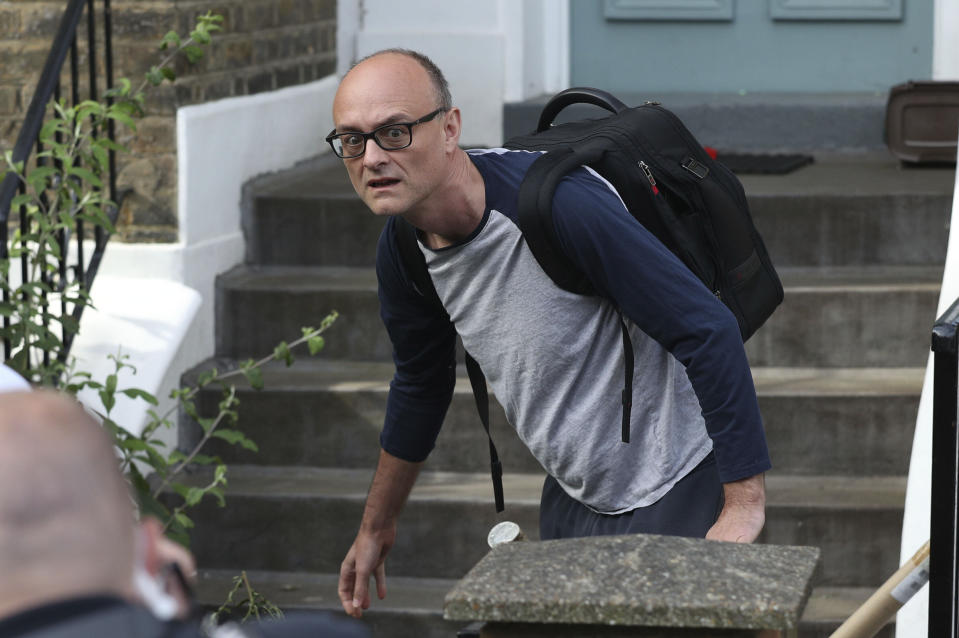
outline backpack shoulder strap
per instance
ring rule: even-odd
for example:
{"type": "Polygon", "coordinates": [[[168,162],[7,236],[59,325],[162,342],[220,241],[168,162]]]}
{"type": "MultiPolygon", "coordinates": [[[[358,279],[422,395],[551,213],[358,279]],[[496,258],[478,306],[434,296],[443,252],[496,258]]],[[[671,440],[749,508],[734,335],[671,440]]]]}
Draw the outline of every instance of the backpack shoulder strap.
{"type": "MultiPolygon", "coordinates": [[[[398,215],[394,220],[397,246],[402,264],[416,291],[432,304],[445,311],[428,271],[425,258],[418,246],[415,227],[398,215]]],[[[502,479],[502,465],[491,437],[489,415],[489,401],[486,380],[479,365],[467,351],[465,357],[466,367],[480,419],[488,438],[495,505],[497,513],[502,512],[505,506],[504,501],[502,479]]]]}
{"type": "Polygon", "coordinates": [[[520,186],[517,203],[518,223],[525,240],[537,262],[555,284],[565,290],[579,294],[595,294],[593,287],[586,277],[561,250],[552,217],[552,203],[556,188],[563,177],[577,167],[586,163],[590,158],[567,147],[544,153],[531,164],[520,186]]]}

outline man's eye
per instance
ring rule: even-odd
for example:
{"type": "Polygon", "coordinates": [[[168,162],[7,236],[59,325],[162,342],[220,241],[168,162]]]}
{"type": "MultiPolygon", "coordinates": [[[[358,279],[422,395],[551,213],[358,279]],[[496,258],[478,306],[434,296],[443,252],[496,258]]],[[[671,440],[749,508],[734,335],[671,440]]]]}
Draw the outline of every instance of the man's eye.
{"type": "Polygon", "coordinates": [[[405,136],[405,129],[401,127],[396,127],[394,128],[390,128],[385,130],[384,134],[386,137],[396,139],[405,136]]]}
{"type": "Polygon", "coordinates": [[[341,137],[342,144],[345,146],[357,146],[363,143],[363,137],[359,135],[345,135],[341,137]]]}

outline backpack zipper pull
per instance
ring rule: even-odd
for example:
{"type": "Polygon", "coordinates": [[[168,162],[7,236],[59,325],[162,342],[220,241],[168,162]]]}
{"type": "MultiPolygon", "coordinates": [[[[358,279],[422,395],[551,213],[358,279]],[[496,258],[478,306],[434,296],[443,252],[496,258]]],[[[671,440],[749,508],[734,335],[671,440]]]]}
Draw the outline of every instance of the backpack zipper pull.
{"type": "Polygon", "coordinates": [[[643,161],[639,161],[638,165],[643,172],[650,184],[652,188],[654,194],[659,195],[659,190],[656,181],[648,165],[643,161]]]}

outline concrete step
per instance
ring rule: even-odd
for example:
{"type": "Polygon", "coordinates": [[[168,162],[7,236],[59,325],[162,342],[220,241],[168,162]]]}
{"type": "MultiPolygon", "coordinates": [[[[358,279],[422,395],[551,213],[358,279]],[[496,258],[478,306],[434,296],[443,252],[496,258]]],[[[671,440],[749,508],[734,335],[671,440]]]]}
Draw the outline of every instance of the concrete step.
{"type": "MultiPolygon", "coordinates": [[[[775,470],[785,474],[874,475],[904,475],[908,472],[909,454],[924,370],[920,368],[853,369],[754,368],[753,372],[775,470]]],[[[338,361],[300,358],[291,369],[276,363],[264,368],[265,390],[255,392],[242,384],[238,390],[241,402],[239,428],[260,444],[256,453],[216,441],[208,449],[230,463],[371,469],[379,452],[378,436],[384,419],[386,398],[394,367],[389,363],[338,361]]],[[[453,401],[428,466],[430,470],[484,472],[488,467],[487,445],[464,370],[460,370],[453,401]]],[[[509,426],[498,403],[491,402],[492,431],[505,468],[512,472],[537,472],[540,467],[509,426]]],[[[212,416],[220,399],[220,390],[202,392],[198,402],[201,412],[212,416]]],[[[206,361],[183,378],[188,385],[199,371],[216,367],[221,371],[236,365],[229,361],[206,361]]],[[[199,440],[199,429],[183,419],[180,434],[181,446],[199,440]]]]}
{"type": "MultiPolygon", "coordinates": [[[[785,302],[746,345],[753,366],[798,367],[916,367],[925,364],[941,278],[941,267],[901,266],[891,267],[783,268],[780,273],[786,292],[785,302]]],[[[323,357],[372,361],[391,361],[391,345],[379,317],[375,271],[363,268],[275,266],[270,267],[239,266],[217,278],[216,290],[217,334],[217,356],[242,358],[271,352],[278,342],[299,337],[301,326],[317,324],[331,309],[338,310],[341,318],[330,331],[323,357]]]]}
{"type": "Polygon", "coordinates": [[[918,266],[848,267],[814,269],[786,268],[779,270],[785,290],[785,301],[747,343],[747,352],[752,366],[801,367],[907,367],[924,365],[927,360],[941,280],[941,268],[918,266]]]}
{"type": "MultiPolygon", "coordinates": [[[[245,568],[290,571],[338,572],[340,562],[351,544],[359,523],[372,471],[365,470],[232,466],[228,475],[227,506],[224,510],[209,501],[191,511],[197,528],[191,544],[201,567],[231,569],[242,555],[245,568]]],[[[835,586],[877,586],[898,567],[899,545],[905,487],[905,477],[801,477],[771,474],[767,480],[767,524],[760,540],[774,544],[819,546],[822,550],[822,567],[817,584],[835,586]]],[[[543,478],[541,474],[509,474],[503,477],[507,511],[498,517],[494,512],[489,475],[424,471],[406,505],[395,544],[388,560],[392,573],[411,577],[459,578],[484,555],[487,531],[504,516],[518,523],[532,539],[537,537],[538,505],[543,478]]]]}
{"type": "MultiPolygon", "coordinates": [[[[787,175],[741,175],[755,220],[776,267],[795,266],[929,265],[943,264],[955,171],[950,168],[905,169],[886,152],[850,155],[820,155],[814,163],[787,175]]],[[[354,193],[343,165],[333,157],[322,157],[285,172],[258,179],[247,187],[244,221],[248,239],[247,263],[273,265],[373,266],[376,242],[384,221],[371,214],[354,193]]]]}
{"type": "MultiPolygon", "coordinates": [[[[456,581],[452,579],[411,578],[387,575],[387,598],[380,600],[374,597],[371,608],[365,612],[362,622],[368,626],[374,636],[389,636],[393,638],[452,638],[464,624],[442,620],[443,600],[456,581]]],[[[342,614],[337,592],[338,577],[335,573],[283,572],[253,570],[246,573],[253,587],[285,611],[312,610],[342,614]]],[[[868,588],[848,588],[820,587],[813,590],[801,621],[799,638],[827,638],[873,591],[868,588]]],[[[201,569],[196,590],[199,603],[209,607],[220,606],[232,585],[232,580],[239,572],[229,569],[201,569]]],[[[893,638],[894,620],[878,634],[877,638],[893,638]]]]}
{"type": "Polygon", "coordinates": [[[299,337],[303,326],[317,326],[330,311],[338,310],[340,317],[326,336],[327,347],[323,351],[323,357],[342,359],[390,361],[392,348],[379,316],[376,278],[374,268],[279,266],[268,267],[238,266],[216,277],[216,352],[218,356],[234,357],[261,356],[272,352],[278,341],[291,341],[299,337]]]}
{"type": "MultiPolygon", "coordinates": [[[[630,106],[640,105],[648,101],[657,101],[677,115],[702,144],[725,150],[764,152],[817,152],[829,149],[853,152],[885,151],[882,136],[886,105],[886,95],[874,93],[742,93],[654,92],[616,95],[620,100],[630,106]]],[[[546,95],[504,105],[504,138],[527,134],[535,129],[542,110],[550,96],[546,95]]],[[[560,123],[580,119],[606,117],[609,113],[595,106],[578,104],[564,109],[554,121],[560,123]]]]}
{"type": "Polygon", "coordinates": [[[741,175],[753,217],[776,267],[934,265],[941,267],[944,262],[955,177],[955,168],[906,168],[886,154],[817,157],[814,163],[786,175],[741,175]]]}
{"type": "MultiPolygon", "coordinates": [[[[452,579],[414,578],[393,575],[387,572],[387,597],[382,600],[377,598],[374,589],[372,607],[365,612],[361,622],[367,626],[373,636],[396,638],[455,638],[456,634],[466,623],[445,621],[442,617],[443,602],[446,594],[457,581],[452,579]]],[[[337,592],[338,573],[290,572],[247,570],[247,576],[253,588],[284,611],[303,610],[322,611],[343,615],[337,592]]],[[[240,572],[230,569],[200,569],[195,593],[200,604],[209,607],[220,606],[232,586],[232,579],[240,572]]]]}
{"type": "Polygon", "coordinates": [[[297,166],[285,172],[256,179],[246,187],[247,203],[244,218],[247,241],[247,262],[257,264],[288,265],[369,266],[374,263],[377,240],[385,220],[374,216],[356,195],[341,160],[329,154],[297,166]]]}

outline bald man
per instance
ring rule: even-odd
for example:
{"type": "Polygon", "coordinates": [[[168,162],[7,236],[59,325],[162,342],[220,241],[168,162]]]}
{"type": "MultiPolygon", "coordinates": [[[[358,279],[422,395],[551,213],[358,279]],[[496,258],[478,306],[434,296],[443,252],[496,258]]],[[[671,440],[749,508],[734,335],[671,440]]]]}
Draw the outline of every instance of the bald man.
{"type": "Polygon", "coordinates": [[[634,220],[611,185],[584,166],[569,173],[556,188],[552,218],[559,245],[601,296],[574,295],[558,288],[539,267],[518,228],[518,187],[538,154],[504,149],[460,149],[461,113],[453,104],[445,78],[433,62],[415,51],[393,49],[375,53],[356,64],[342,79],[332,105],[335,128],[326,139],[344,164],[356,192],[375,215],[387,218],[377,249],[380,313],[393,345],[396,370],[389,392],[379,460],[356,538],[340,568],[339,595],[345,612],[358,617],[370,605],[369,580],[375,578],[378,596],[386,596],[384,559],[395,541],[397,519],[438,434],[454,391],[456,336],[478,363],[516,432],[547,472],[540,507],[540,539],[606,534],[657,533],[746,542],[755,541],[764,524],[764,472],[771,467],[753,383],[735,317],[674,255],[634,220]],[[415,285],[400,256],[398,216],[417,229],[418,247],[443,308],[437,308],[415,285]],[[620,441],[624,368],[620,316],[632,340],[636,361],[628,445],[620,441]]]}
{"type": "MultiPolygon", "coordinates": [[[[4,638],[62,638],[73,636],[108,638],[199,638],[202,634],[196,624],[159,619],[141,604],[146,596],[157,597],[151,589],[172,553],[163,544],[161,528],[155,518],[136,523],[130,490],[120,473],[112,444],[105,432],[74,400],[48,391],[0,393],[0,635],[4,638]]],[[[359,638],[367,635],[364,629],[340,618],[298,617],[288,622],[218,629],[213,635],[261,637],[332,636],[359,638]]]]}

